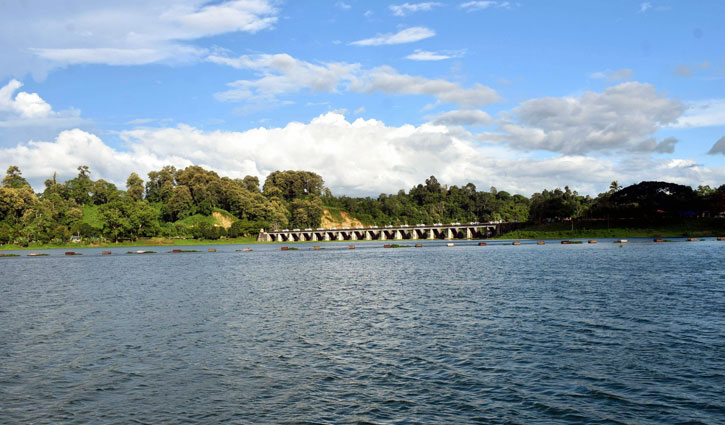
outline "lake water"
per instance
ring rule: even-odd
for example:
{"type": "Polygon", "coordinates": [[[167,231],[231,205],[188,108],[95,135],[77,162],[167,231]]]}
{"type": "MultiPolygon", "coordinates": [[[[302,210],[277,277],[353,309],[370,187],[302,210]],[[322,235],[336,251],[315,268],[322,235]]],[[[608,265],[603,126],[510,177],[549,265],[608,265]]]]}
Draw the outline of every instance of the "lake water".
{"type": "Polygon", "coordinates": [[[252,246],[253,252],[235,252],[243,246],[214,246],[218,251],[172,254],[169,247],[153,247],[157,254],[127,255],[128,248],[112,249],[113,255],[100,256],[101,249],[81,249],[82,256],[67,257],[53,249],[48,257],[0,258],[0,423],[139,423],[143,424],[216,423],[630,423],[634,424],[725,423],[725,242],[709,241],[652,244],[634,240],[623,246],[606,240],[594,245],[531,244],[512,246],[496,240],[481,248],[469,240],[447,248],[444,242],[423,242],[424,248],[382,249],[382,242],[355,242],[356,250],[346,249],[350,243],[322,243],[323,250],[314,251],[311,244],[294,244],[298,251],[281,251],[279,244],[252,246]]]}

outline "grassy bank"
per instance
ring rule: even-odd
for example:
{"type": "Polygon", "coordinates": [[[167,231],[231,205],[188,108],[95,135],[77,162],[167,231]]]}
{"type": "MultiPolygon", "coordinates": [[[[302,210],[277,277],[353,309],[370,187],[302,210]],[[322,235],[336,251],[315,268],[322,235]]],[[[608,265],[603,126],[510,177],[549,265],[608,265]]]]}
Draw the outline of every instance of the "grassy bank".
{"type": "Polygon", "coordinates": [[[220,245],[243,244],[257,243],[255,237],[244,237],[240,238],[211,240],[187,239],[173,239],[161,238],[141,239],[137,241],[127,241],[116,243],[93,243],[89,244],[85,243],[47,244],[32,243],[27,247],[12,244],[0,245],[0,250],[26,250],[49,249],[68,249],[91,248],[135,247],[158,246],[182,246],[205,245],[220,245]]]}
{"type": "Polygon", "coordinates": [[[645,238],[654,237],[713,237],[725,235],[725,220],[708,219],[710,220],[689,220],[676,223],[662,223],[658,224],[648,223],[619,221],[609,228],[606,222],[575,222],[573,231],[571,223],[551,223],[529,226],[497,236],[496,239],[557,239],[580,238],[634,238],[641,237],[645,238]]]}

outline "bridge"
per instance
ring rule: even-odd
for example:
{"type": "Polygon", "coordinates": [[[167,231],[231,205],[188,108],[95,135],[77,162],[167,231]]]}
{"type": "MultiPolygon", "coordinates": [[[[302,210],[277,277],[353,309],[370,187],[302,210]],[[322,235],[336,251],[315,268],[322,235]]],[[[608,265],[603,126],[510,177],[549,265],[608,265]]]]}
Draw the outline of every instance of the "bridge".
{"type": "Polygon", "coordinates": [[[414,225],[382,226],[356,227],[279,230],[266,232],[262,230],[256,240],[266,242],[329,241],[387,240],[452,239],[482,239],[498,235],[503,231],[512,230],[515,223],[472,222],[463,224],[459,223],[426,225],[422,224],[414,225]]]}

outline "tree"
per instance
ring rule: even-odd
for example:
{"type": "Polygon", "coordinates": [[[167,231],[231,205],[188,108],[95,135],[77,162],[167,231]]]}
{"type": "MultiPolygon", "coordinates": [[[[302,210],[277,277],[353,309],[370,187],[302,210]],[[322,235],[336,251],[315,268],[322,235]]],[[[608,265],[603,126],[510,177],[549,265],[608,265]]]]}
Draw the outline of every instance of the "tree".
{"type": "Polygon", "coordinates": [[[128,178],[126,182],[127,193],[130,198],[135,201],[139,201],[143,198],[144,190],[143,180],[139,177],[137,173],[132,172],[128,178]]]}
{"type": "Polygon", "coordinates": [[[12,165],[7,169],[6,173],[6,177],[3,178],[2,183],[3,186],[17,189],[22,187],[29,186],[28,182],[22,177],[22,173],[18,166],[12,165]]]}

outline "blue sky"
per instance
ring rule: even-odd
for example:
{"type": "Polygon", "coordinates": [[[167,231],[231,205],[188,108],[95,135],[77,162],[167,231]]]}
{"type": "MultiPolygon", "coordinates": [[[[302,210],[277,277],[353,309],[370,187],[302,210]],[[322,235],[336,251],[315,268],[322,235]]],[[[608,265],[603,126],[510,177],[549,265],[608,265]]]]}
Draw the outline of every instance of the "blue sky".
{"type": "Polygon", "coordinates": [[[5,1],[0,19],[0,46],[5,54],[0,64],[0,168],[17,164],[36,188],[56,171],[61,179],[73,176],[78,165],[89,165],[95,176],[122,185],[130,172],[146,173],[166,165],[203,165],[235,178],[250,174],[263,178],[276,169],[305,169],[320,173],[335,194],[368,195],[407,189],[434,174],[445,184],[473,184],[527,194],[564,185],[592,195],[605,190],[613,179],[625,185],[644,180],[664,180],[694,185],[725,185],[725,127],[725,31],[725,1],[427,1],[421,2],[236,0],[232,1],[5,1]]]}

